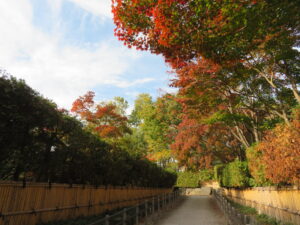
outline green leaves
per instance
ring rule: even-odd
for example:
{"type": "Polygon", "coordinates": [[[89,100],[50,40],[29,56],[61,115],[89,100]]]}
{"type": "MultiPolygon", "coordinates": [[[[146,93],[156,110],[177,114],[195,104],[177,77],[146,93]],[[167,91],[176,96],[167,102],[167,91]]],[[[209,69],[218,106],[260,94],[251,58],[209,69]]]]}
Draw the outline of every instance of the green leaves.
{"type": "Polygon", "coordinates": [[[140,141],[145,143],[145,147],[144,152],[146,152],[148,158],[159,163],[161,166],[166,167],[171,163],[172,156],[170,152],[170,147],[169,147],[173,140],[174,136],[174,132],[176,132],[176,126],[180,121],[179,112],[180,114],[180,105],[175,100],[175,96],[168,94],[160,97],[154,102],[149,94],[140,94],[135,101],[135,106],[133,111],[130,116],[130,120],[135,127],[136,127],[135,131],[143,135],[140,137],[140,141]]]}
{"type": "Polygon", "coordinates": [[[246,162],[242,162],[238,160],[235,160],[235,161],[228,164],[225,167],[222,171],[222,177],[221,182],[222,180],[222,186],[227,187],[247,187],[249,184],[249,176],[248,167],[246,162]]]}
{"type": "Polygon", "coordinates": [[[212,124],[220,122],[224,123],[229,126],[236,126],[237,123],[250,123],[251,119],[245,115],[241,114],[232,114],[227,112],[221,111],[219,111],[202,121],[206,124],[212,124]]]}
{"type": "Polygon", "coordinates": [[[213,179],[213,174],[211,170],[201,170],[196,172],[188,171],[182,172],[178,172],[178,176],[176,186],[179,187],[188,187],[192,188],[201,187],[201,185],[202,183],[213,179]]]}

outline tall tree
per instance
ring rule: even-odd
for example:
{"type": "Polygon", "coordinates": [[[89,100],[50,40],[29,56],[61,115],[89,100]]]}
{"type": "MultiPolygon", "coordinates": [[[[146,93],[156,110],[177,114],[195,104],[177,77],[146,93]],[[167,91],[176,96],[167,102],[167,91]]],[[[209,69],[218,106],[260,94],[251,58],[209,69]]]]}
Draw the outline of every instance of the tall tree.
{"type": "Polygon", "coordinates": [[[248,53],[273,43],[277,43],[284,39],[290,40],[289,48],[296,44],[297,34],[299,31],[299,1],[279,0],[272,1],[262,0],[250,0],[238,2],[233,0],[228,1],[224,0],[219,1],[205,0],[198,1],[194,0],[162,0],[158,1],[150,0],[113,0],[113,7],[114,19],[116,26],[115,33],[121,41],[130,46],[135,46],[140,49],[148,49],[157,54],[163,54],[167,61],[173,62],[173,65],[180,66],[177,62],[189,60],[197,58],[201,55],[206,58],[212,59],[216,62],[228,62],[247,57],[248,53]]]}
{"type": "Polygon", "coordinates": [[[128,126],[128,118],[124,115],[125,111],[124,106],[125,108],[126,102],[122,99],[118,99],[116,103],[112,102],[107,103],[103,102],[96,105],[93,99],[94,97],[94,92],[89,92],[83,96],[79,97],[73,104],[71,111],[77,114],[86,124],[89,129],[103,138],[115,138],[123,136],[126,133],[130,133],[130,130],[128,126]]]}
{"type": "Polygon", "coordinates": [[[172,157],[170,149],[170,145],[174,138],[176,131],[176,127],[180,120],[179,116],[180,112],[180,106],[175,100],[175,96],[168,94],[162,96],[153,101],[150,95],[146,94],[142,94],[137,97],[135,103],[135,107],[132,113],[131,117],[135,119],[136,124],[140,125],[136,129],[140,129],[144,136],[144,140],[146,141],[148,150],[147,149],[148,158],[155,161],[160,163],[162,166],[166,166],[168,162],[172,161],[172,157]]]}

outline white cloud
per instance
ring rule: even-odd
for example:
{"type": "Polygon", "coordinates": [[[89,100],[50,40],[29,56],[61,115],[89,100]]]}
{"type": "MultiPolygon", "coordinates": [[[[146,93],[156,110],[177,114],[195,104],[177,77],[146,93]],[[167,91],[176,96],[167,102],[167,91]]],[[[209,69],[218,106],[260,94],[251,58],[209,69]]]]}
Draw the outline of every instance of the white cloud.
{"type": "MultiPolygon", "coordinates": [[[[23,78],[31,86],[47,97],[54,100],[60,106],[69,108],[74,99],[83,94],[87,91],[100,84],[109,84],[121,87],[127,87],[152,81],[152,79],[148,78],[134,81],[130,83],[122,80],[122,75],[135,61],[140,56],[136,51],[114,46],[112,42],[108,41],[94,45],[93,49],[62,45],[60,37],[54,34],[48,34],[44,33],[32,25],[32,7],[29,0],[10,0],[8,1],[0,1],[0,28],[1,32],[0,41],[0,67],[4,68],[10,73],[19,78],[23,78]]],[[[100,6],[107,7],[109,0],[87,0],[83,1],[77,0],[72,0],[88,10],[96,9],[99,15],[107,15],[106,9],[102,11],[96,8],[100,6]]],[[[58,0],[56,0],[55,10],[59,10],[60,5],[58,0]]]]}
{"type": "Polygon", "coordinates": [[[60,13],[58,12],[60,12],[63,1],[64,0],[47,0],[47,4],[50,6],[51,10],[55,17],[56,16],[60,13]]]}
{"type": "Polygon", "coordinates": [[[135,98],[140,94],[142,94],[140,92],[136,91],[129,91],[125,92],[126,95],[134,98],[135,98]]]}
{"type": "Polygon", "coordinates": [[[113,84],[118,87],[123,88],[131,87],[136,85],[148,83],[153,81],[156,79],[150,78],[141,78],[143,79],[139,79],[132,81],[118,80],[110,81],[111,84],[113,84]]]}
{"type": "Polygon", "coordinates": [[[104,18],[112,18],[111,7],[111,0],[67,0],[74,3],[83,9],[97,16],[104,18]]]}
{"type": "Polygon", "coordinates": [[[112,0],[47,0],[47,2],[50,6],[52,10],[54,13],[58,13],[60,11],[62,3],[65,2],[70,2],[74,4],[89,13],[93,15],[98,17],[103,20],[112,18],[112,14],[111,9],[112,0]]]}

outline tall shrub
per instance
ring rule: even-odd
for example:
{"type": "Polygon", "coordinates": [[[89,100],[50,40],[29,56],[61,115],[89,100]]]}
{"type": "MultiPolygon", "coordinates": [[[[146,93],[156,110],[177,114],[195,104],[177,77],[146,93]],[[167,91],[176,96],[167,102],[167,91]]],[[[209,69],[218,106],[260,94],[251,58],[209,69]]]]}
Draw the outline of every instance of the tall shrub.
{"type": "Polygon", "coordinates": [[[253,186],[266,186],[271,184],[266,177],[265,172],[265,164],[263,158],[263,153],[259,148],[258,150],[257,145],[253,145],[246,150],[246,153],[249,171],[252,177],[252,179],[250,179],[250,185],[253,186]]]}
{"type": "Polygon", "coordinates": [[[227,187],[247,187],[249,184],[249,174],[248,169],[247,162],[242,162],[238,160],[236,160],[232,162],[228,164],[227,164],[223,170],[222,175],[222,186],[227,187]]]}
{"type": "Polygon", "coordinates": [[[263,152],[263,160],[266,165],[266,177],[275,183],[294,184],[300,184],[300,107],[294,110],[294,118],[291,122],[289,126],[285,124],[280,124],[278,125],[266,135],[265,139],[258,145],[258,149],[263,152]]]}
{"type": "Polygon", "coordinates": [[[225,167],[225,165],[224,164],[221,164],[214,166],[214,179],[219,182],[220,186],[221,184],[222,178],[222,174],[223,170],[225,167]]]}

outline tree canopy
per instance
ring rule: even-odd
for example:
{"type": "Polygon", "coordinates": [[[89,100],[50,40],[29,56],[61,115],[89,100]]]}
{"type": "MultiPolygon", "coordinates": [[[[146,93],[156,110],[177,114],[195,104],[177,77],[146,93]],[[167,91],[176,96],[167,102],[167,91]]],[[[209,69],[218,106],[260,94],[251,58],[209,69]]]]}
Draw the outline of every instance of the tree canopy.
{"type": "MultiPolygon", "coordinates": [[[[293,150],[293,144],[288,144],[288,148],[276,143],[285,143],[289,135],[296,141],[299,135],[297,125],[298,117],[293,116],[293,111],[300,103],[300,64],[299,41],[300,1],[276,0],[272,1],[264,0],[248,0],[244,1],[226,0],[215,1],[208,0],[113,0],[113,10],[115,27],[115,34],[125,45],[142,50],[149,50],[155,54],[161,54],[170,65],[175,76],[171,85],[179,89],[175,99],[181,105],[180,122],[176,125],[175,134],[171,146],[172,150],[180,165],[192,170],[198,170],[202,168],[209,168],[219,163],[228,163],[236,158],[243,162],[249,160],[250,172],[261,171],[267,179],[275,183],[283,182],[288,183],[298,182],[297,174],[300,169],[293,163],[293,159],[299,160],[299,152],[293,150]],[[253,157],[247,157],[246,150],[256,146],[262,152],[260,161],[265,166],[254,168],[259,164],[250,162],[253,157]],[[293,168],[287,169],[283,166],[274,171],[274,165],[278,166],[279,162],[274,159],[281,158],[282,154],[291,156],[289,165],[293,168]],[[281,176],[283,170],[290,171],[285,173],[286,179],[281,176]]],[[[230,173],[231,167],[229,165],[226,170],[230,173]]]]}

